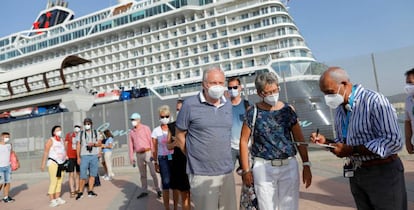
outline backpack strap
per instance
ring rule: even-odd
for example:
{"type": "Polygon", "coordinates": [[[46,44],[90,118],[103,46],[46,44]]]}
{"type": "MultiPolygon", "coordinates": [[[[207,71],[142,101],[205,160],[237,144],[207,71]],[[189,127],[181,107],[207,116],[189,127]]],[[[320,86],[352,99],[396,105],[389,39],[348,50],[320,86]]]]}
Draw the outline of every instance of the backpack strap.
{"type": "Polygon", "coordinates": [[[248,100],[244,99],[243,98],[245,108],[246,110],[251,106],[248,100]]]}
{"type": "Polygon", "coordinates": [[[253,116],[252,123],[252,127],[250,135],[250,139],[252,145],[253,143],[253,135],[255,127],[256,120],[257,116],[257,108],[255,104],[253,106],[253,116]]]}

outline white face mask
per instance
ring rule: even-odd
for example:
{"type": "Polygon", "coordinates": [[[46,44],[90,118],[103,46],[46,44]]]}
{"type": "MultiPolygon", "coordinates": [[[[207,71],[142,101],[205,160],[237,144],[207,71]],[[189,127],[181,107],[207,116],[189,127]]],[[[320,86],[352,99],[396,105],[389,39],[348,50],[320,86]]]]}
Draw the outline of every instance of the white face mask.
{"type": "Polygon", "coordinates": [[[160,123],[164,125],[169,123],[170,119],[171,118],[161,118],[160,121],[160,123]]]}
{"type": "Polygon", "coordinates": [[[279,93],[275,93],[275,94],[264,97],[264,102],[272,106],[275,106],[277,102],[279,97],[279,93]]]}
{"type": "Polygon", "coordinates": [[[132,121],[131,122],[132,126],[134,126],[134,127],[138,125],[138,122],[134,120],[132,121]]]}
{"type": "Polygon", "coordinates": [[[74,130],[74,132],[80,132],[80,128],[79,127],[75,127],[74,130]]]}
{"type": "Polygon", "coordinates": [[[90,130],[91,129],[91,125],[84,125],[85,130],[90,130]]]}
{"type": "Polygon", "coordinates": [[[4,142],[7,143],[10,139],[11,138],[4,138],[4,142]]]}
{"type": "Polygon", "coordinates": [[[55,134],[56,136],[61,137],[62,133],[62,131],[56,131],[55,134]]]}
{"type": "Polygon", "coordinates": [[[414,95],[414,85],[410,84],[406,84],[405,89],[406,93],[411,96],[414,95]]]}
{"type": "Polygon", "coordinates": [[[220,85],[215,85],[213,86],[212,86],[208,89],[208,93],[210,97],[214,99],[218,99],[222,97],[224,93],[225,89],[224,86],[220,85]]]}
{"type": "Polygon", "coordinates": [[[239,95],[239,90],[237,89],[231,89],[229,92],[231,97],[235,98],[236,97],[239,95]]]}
{"type": "Polygon", "coordinates": [[[339,93],[340,87],[338,90],[338,93],[334,94],[328,94],[324,96],[325,100],[325,102],[331,109],[335,109],[339,106],[344,103],[344,98],[339,93]]]}

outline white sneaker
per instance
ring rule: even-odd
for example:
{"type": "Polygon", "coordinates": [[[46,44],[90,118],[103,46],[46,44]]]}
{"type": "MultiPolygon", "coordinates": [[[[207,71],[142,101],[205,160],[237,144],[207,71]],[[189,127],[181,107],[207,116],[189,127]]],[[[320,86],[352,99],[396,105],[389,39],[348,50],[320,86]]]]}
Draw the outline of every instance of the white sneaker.
{"type": "Polygon", "coordinates": [[[49,207],[55,207],[59,205],[60,204],[58,204],[56,199],[54,199],[50,201],[49,207]]]}
{"type": "Polygon", "coordinates": [[[57,204],[60,205],[67,203],[66,202],[66,201],[62,199],[60,197],[56,199],[57,204]]]}

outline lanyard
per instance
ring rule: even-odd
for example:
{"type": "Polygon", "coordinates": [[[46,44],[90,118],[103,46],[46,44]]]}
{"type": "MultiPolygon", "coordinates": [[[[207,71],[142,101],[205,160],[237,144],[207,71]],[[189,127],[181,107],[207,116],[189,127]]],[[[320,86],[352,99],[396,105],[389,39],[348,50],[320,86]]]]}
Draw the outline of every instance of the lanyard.
{"type": "MultiPolygon", "coordinates": [[[[351,112],[351,110],[346,110],[346,117],[342,125],[342,138],[346,144],[347,134],[349,123],[351,112]]],[[[351,109],[354,101],[354,97],[356,86],[353,86],[352,89],[351,96],[349,98],[349,102],[348,104],[351,109]]]]}

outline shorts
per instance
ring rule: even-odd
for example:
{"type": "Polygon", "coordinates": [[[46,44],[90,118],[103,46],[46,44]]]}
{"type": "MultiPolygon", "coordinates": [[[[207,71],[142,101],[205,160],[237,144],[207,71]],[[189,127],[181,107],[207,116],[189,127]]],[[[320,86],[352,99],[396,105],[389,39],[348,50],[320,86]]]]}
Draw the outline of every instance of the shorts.
{"type": "Polygon", "coordinates": [[[82,157],[81,155],[80,174],[80,179],[87,179],[88,177],[88,168],[89,170],[89,176],[94,177],[96,177],[98,174],[98,165],[99,161],[97,155],[83,155],[82,157]]]}
{"type": "Polygon", "coordinates": [[[6,166],[4,167],[0,167],[0,184],[6,183],[10,183],[11,179],[11,168],[10,166],[6,166]]]}
{"type": "Polygon", "coordinates": [[[69,158],[68,163],[69,161],[68,166],[68,167],[66,171],[67,172],[80,172],[80,167],[78,163],[77,162],[77,158],[69,158]]]}

